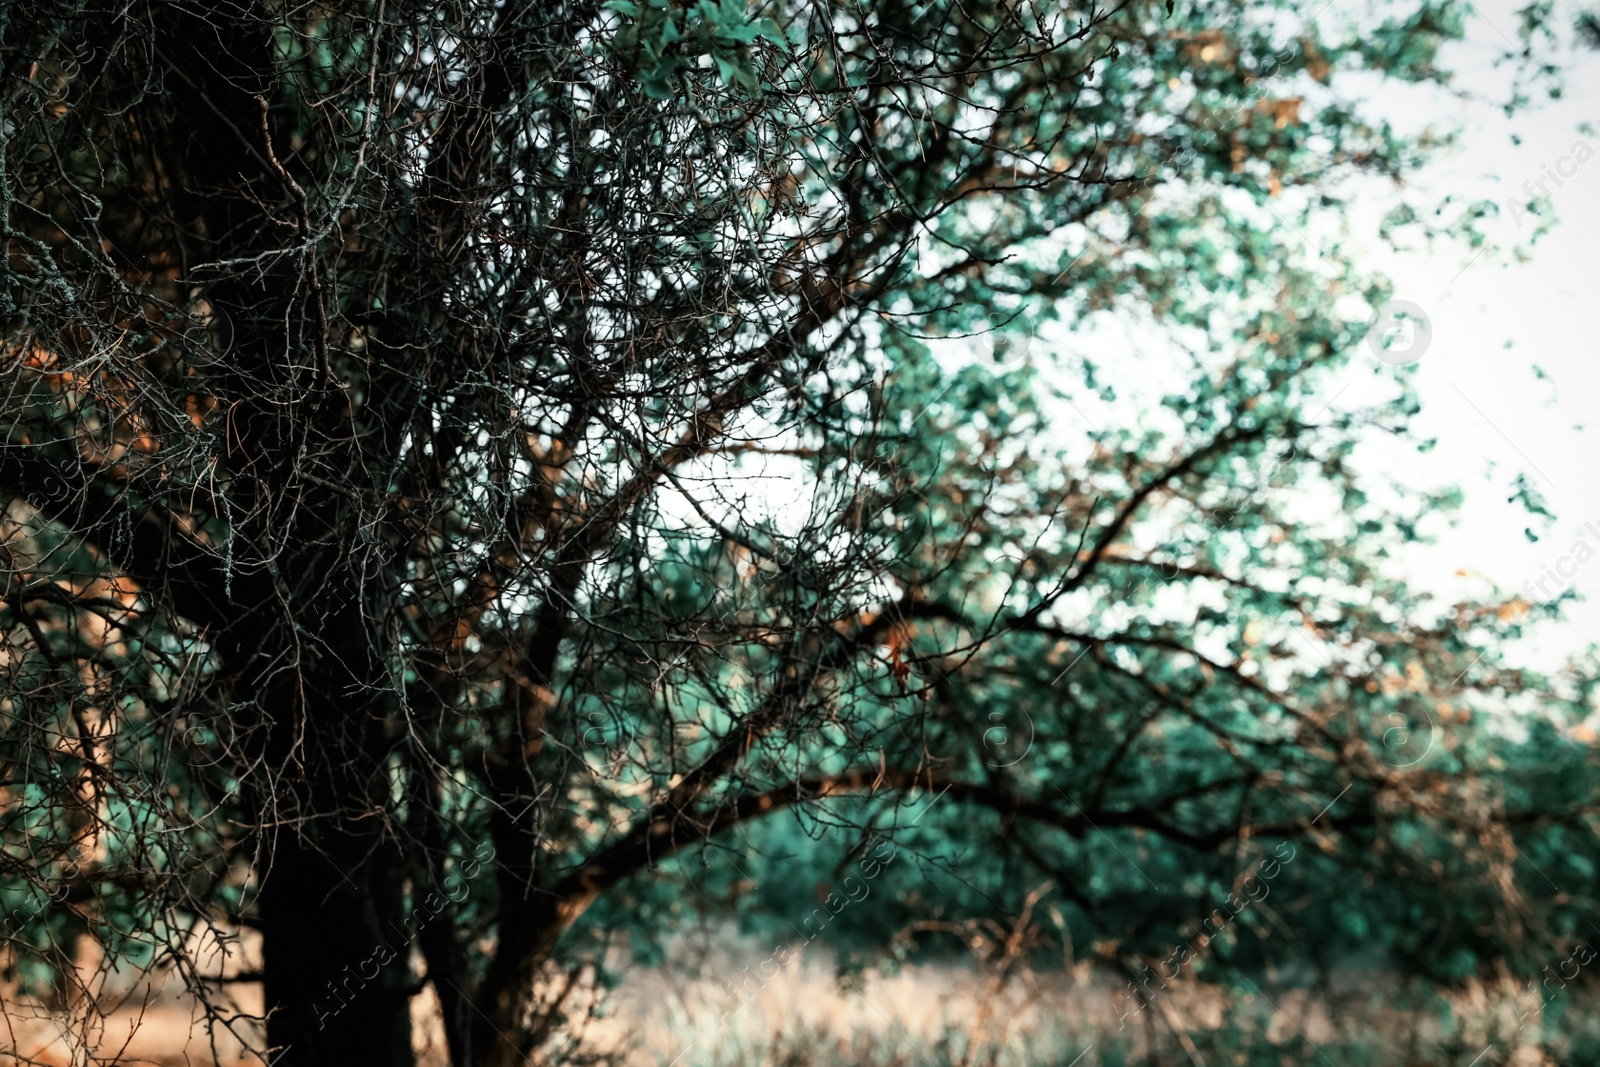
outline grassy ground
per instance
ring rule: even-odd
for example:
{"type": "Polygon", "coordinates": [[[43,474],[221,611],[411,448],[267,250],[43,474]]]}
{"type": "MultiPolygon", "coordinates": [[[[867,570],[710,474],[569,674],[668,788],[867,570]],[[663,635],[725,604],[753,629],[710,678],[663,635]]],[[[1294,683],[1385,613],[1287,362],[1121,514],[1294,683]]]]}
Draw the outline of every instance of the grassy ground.
{"type": "Polygon", "coordinates": [[[1446,995],[1410,990],[1397,978],[1366,972],[1340,974],[1322,991],[1285,988],[1263,975],[1255,987],[1229,991],[1191,981],[1177,982],[1139,1014],[1123,1015],[1135,1004],[1086,972],[1019,975],[1002,989],[967,970],[944,967],[909,968],[898,974],[837,978],[832,959],[820,955],[788,965],[758,989],[746,978],[749,999],[729,997],[724,983],[743,976],[744,961],[699,966],[700,976],[687,980],[667,969],[633,975],[609,1000],[606,1018],[589,1027],[588,1042],[638,1065],[675,1063],[676,1067],[1116,1067],[1128,1064],[1258,1067],[1318,1064],[1338,1067],[1434,1065],[1543,1067],[1600,1064],[1600,1021],[1590,1000],[1542,1020],[1551,1037],[1541,1043],[1541,1017],[1532,998],[1511,980],[1476,982],[1446,995]]]}
{"type": "MultiPolygon", "coordinates": [[[[1123,1016],[1134,1003],[1081,967],[1074,973],[1017,973],[1001,987],[974,971],[942,965],[838,978],[833,959],[821,951],[791,960],[761,983],[752,973],[771,950],[726,942],[713,951],[680,954],[668,967],[634,970],[609,994],[569,997],[575,1021],[558,1035],[548,1062],[626,1067],[1027,1067],[1182,1067],[1289,1067],[1293,1065],[1430,1067],[1600,1067],[1600,1003],[1590,997],[1541,1016],[1532,997],[1508,977],[1441,995],[1410,990],[1393,976],[1351,970],[1314,994],[1261,975],[1256,985],[1228,991],[1186,979],[1176,982],[1141,1013],[1123,1016]]],[[[108,1062],[229,1066],[257,1062],[224,1034],[212,1045],[189,1002],[171,991],[136,996],[94,1030],[11,997],[0,1025],[0,1064],[14,1061],[12,1053],[46,1064],[83,1063],[82,1037],[108,1062]]],[[[413,1003],[420,1067],[445,1067],[431,993],[413,1003]]],[[[241,1008],[259,1011],[259,990],[241,987],[241,1008]]]]}

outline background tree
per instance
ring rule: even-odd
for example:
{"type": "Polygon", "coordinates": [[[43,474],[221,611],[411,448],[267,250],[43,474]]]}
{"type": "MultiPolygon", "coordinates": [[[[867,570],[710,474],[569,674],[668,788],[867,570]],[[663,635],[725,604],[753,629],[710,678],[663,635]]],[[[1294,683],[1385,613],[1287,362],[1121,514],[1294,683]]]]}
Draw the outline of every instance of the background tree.
{"type": "MultiPolygon", "coordinates": [[[[670,3],[110,6],[74,0],[3,12],[7,398],[0,481],[7,491],[4,882],[27,920],[7,929],[12,974],[76,1015],[86,1049],[115,980],[74,967],[87,940],[111,963],[180,973],[219,1026],[287,1065],[410,1060],[410,998],[432,985],[455,1063],[518,1064],[552,1038],[571,982],[546,982],[679,894],[683,850],[764,848],[774,812],[861,844],[886,835],[927,857],[971,847],[989,867],[960,867],[973,907],[1015,914],[1041,877],[1052,878],[1077,930],[1120,937],[1123,968],[1276,840],[1309,845],[1320,880],[1380,871],[1487,887],[1459,900],[1484,952],[1540,919],[1489,822],[1567,826],[1586,816],[1584,790],[1531,807],[1476,774],[1494,732],[1447,727],[1528,700],[1556,723],[1587,714],[1588,691],[1493,668],[1525,605],[1434,605],[1399,581],[1386,557],[1441,500],[1368,495],[1350,460],[1365,426],[1405,432],[1409,394],[1355,414],[1324,403],[1335,375],[1389,370],[1365,357],[1366,308],[1388,295],[1345,255],[1338,208],[1360,173],[1402,177],[1424,151],[1352,102],[1341,74],[1358,67],[1407,84],[1445,81],[1436,50],[1460,31],[1465,5],[1427,2],[1380,11],[1359,28],[1279,4],[909,5],[670,3]],[[1138,323],[1154,389],[1130,416],[1082,337],[1108,311],[1138,323]],[[207,951],[259,930],[264,1013],[204,969],[207,951]]],[[[1461,233],[1484,209],[1446,203],[1427,226],[1461,233]]]]}

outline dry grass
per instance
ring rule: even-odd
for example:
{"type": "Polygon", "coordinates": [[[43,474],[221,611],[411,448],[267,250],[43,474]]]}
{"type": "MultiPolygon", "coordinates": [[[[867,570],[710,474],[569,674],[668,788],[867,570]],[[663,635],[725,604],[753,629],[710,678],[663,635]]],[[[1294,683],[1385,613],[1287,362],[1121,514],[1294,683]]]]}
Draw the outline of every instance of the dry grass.
{"type": "MultiPolygon", "coordinates": [[[[1083,968],[1072,974],[1022,972],[998,991],[985,976],[965,968],[931,965],[839,977],[832,956],[817,948],[795,958],[760,985],[749,975],[771,949],[725,941],[712,949],[682,950],[667,967],[631,970],[615,989],[572,1001],[574,1022],[556,1034],[549,1062],[600,1062],[626,1067],[1053,1067],[1140,1064],[1273,1065],[1455,1065],[1539,1067],[1600,1062],[1600,1018],[1574,1004],[1566,1010],[1567,1034],[1544,1050],[1535,1045],[1537,1014],[1519,1018],[1533,1001],[1512,980],[1474,983],[1429,1006],[1408,1005],[1400,982],[1379,974],[1351,971],[1318,995],[1292,988],[1240,994],[1190,980],[1178,981],[1145,1012],[1118,1022],[1129,1001],[1083,968]],[[750,996],[733,998],[726,983],[743,979],[750,996]]],[[[82,1064],[89,1048],[101,1062],[228,1067],[257,1061],[223,1031],[213,1044],[195,1011],[172,982],[170,990],[143,989],[93,1030],[14,995],[0,1003],[0,1063],[82,1064]]],[[[447,1067],[432,993],[412,1002],[420,1067],[447,1067]]],[[[259,988],[241,986],[241,1009],[259,1010],[259,988]]]]}
{"type": "Polygon", "coordinates": [[[633,1067],[674,1063],[679,1067],[1054,1067],[1132,1064],[1284,1065],[1316,1064],[1465,1064],[1487,1048],[1478,1066],[1540,1067],[1557,1062],[1535,1045],[1537,1014],[1519,1031],[1519,1016],[1531,1002],[1512,982],[1473,983],[1426,1010],[1406,1008],[1400,981],[1382,975],[1349,973],[1321,996],[1295,989],[1231,995],[1217,987],[1192,980],[1176,983],[1141,1014],[1121,1019],[1129,1004],[1112,986],[1086,972],[1023,975],[995,995],[987,980],[969,970],[945,966],[910,967],[892,975],[870,973],[839,980],[830,957],[817,953],[782,970],[734,1014],[721,983],[741,972],[749,957],[686,982],[665,969],[633,975],[610,998],[608,1018],[590,1029],[590,1040],[633,1067]]]}

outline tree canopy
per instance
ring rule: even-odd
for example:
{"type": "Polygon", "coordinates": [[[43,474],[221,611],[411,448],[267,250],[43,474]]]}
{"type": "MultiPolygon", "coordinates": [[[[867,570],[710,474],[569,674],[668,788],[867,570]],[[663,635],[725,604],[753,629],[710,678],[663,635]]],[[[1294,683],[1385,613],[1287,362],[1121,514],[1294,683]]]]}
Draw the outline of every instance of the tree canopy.
{"type": "MultiPolygon", "coordinates": [[[[1181,936],[1201,969],[1249,968],[1274,952],[1322,961],[1359,941],[1444,980],[1569,935],[1594,887],[1589,749],[1569,735],[1590,710],[1590,672],[1518,672],[1507,646],[1551,604],[1439,602],[1408,586],[1392,556],[1453,499],[1374,485],[1353,460],[1363,434],[1409,434],[1408,374],[1371,355],[1370,312],[1393,294],[1347,230],[1345,206],[1375,179],[1402,181],[1446,138],[1400,134],[1362,86],[1450,87],[1439,49],[1461,34],[1470,4],[1421,0],[1356,12],[1274,2],[744,4],[631,0],[530,5],[412,0],[314,4],[49,1],[0,10],[6,388],[0,482],[8,497],[0,635],[0,879],[9,977],[74,1016],[87,1056],[106,991],[140,968],[179,974],[219,1027],[278,1064],[410,1063],[410,999],[432,987],[455,1064],[503,1065],[560,1053],[560,981],[619,940],[644,953],[684,909],[809,917],[813,876],[891,854],[867,908],[821,908],[859,943],[936,948],[962,920],[1020,914],[1046,882],[1062,917],[1050,945],[1103,945],[1101,964],[1141,981],[1181,936]],[[1194,933],[1230,894],[1244,930],[1267,921],[1242,905],[1274,857],[1273,892],[1300,893],[1297,942],[1194,933]],[[209,959],[253,932],[260,966],[220,983],[209,959]],[[1333,407],[1340,380],[1358,374],[1393,383],[1374,406],[1333,407]],[[98,976],[77,967],[85,940],[103,953],[98,976]]],[[[1407,206],[1412,226],[1472,242],[1490,206],[1454,201],[1407,206]]]]}

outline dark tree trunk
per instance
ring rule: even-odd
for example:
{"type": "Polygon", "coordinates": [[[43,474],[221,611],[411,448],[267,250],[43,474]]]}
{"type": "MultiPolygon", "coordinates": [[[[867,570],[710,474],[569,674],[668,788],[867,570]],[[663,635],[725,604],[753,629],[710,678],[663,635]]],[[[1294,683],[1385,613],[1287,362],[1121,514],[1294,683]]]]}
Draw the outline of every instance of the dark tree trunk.
{"type": "MultiPolygon", "coordinates": [[[[331,548],[292,560],[295,629],[274,618],[273,642],[255,652],[259,670],[245,691],[261,702],[265,763],[255,809],[262,823],[267,867],[260,880],[268,1035],[274,1063],[292,1067],[331,1067],[357,1063],[406,1067],[413,1062],[408,998],[416,991],[409,960],[422,923],[407,922],[407,897],[421,898],[403,861],[392,815],[394,801],[390,751],[397,745],[396,711],[363,593],[364,580],[331,548]],[[293,655],[302,661],[292,670],[284,666],[293,655]],[[284,782],[274,790],[270,784],[281,772],[284,782]]],[[[308,516],[338,507],[332,500],[311,501],[308,516]]]]}
{"type": "Polygon", "coordinates": [[[212,262],[255,260],[261,267],[219,279],[205,295],[232,323],[227,451],[230,496],[246,516],[229,515],[233,573],[209,596],[232,707],[252,765],[241,793],[261,834],[257,901],[263,926],[265,1003],[271,1063],[285,1067],[410,1066],[411,929],[406,922],[408,879],[396,838],[390,754],[399,715],[379,638],[385,614],[372,592],[384,585],[381,549],[352,559],[352,487],[303,476],[308,435],[323,446],[323,471],[361,470],[361,448],[388,445],[384,435],[356,431],[349,402],[328,378],[325,357],[330,309],[294,254],[296,190],[287,168],[328,165],[294,158],[291,131],[273,127],[277,86],[268,20],[249,8],[192,13],[166,7],[157,54],[177,115],[167,134],[168,157],[183,167],[197,258],[212,262]]]}
{"type": "Polygon", "coordinates": [[[252,650],[260,669],[241,688],[241,696],[259,700],[263,763],[251,799],[263,833],[258,903],[264,936],[264,981],[272,1064],[288,1067],[335,1067],[355,1063],[408,1067],[413,1062],[409,999],[417,991],[409,962],[419,925],[407,922],[407,876],[390,816],[389,749],[394,745],[392,705],[351,575],[326,575],[319,559],[299,561],[304,586],[321,591],[295,613],[300,620],[325,619],[320,633],[311,632],[298,652],[306,661],[295,671],[282,668],[286,655],[272,655],[272,644],[252,650]]]}
{"type": "Polygon", "coordinates": [[[272,1063],[295,1067],[344,1067],[351,1064],[404,1065],[412,1063],[407,957],[410,950],[403,923],[396,925],[400,905],[397,880],[380,872],[391,864],[375,862],[381,842],[346,833],[324,834],[306,842],[286,830],[272,848],[270,870],[262,886],[260,904],[265,927],[265,998],[269,1008],[268,1037],[272,1063]]]}

